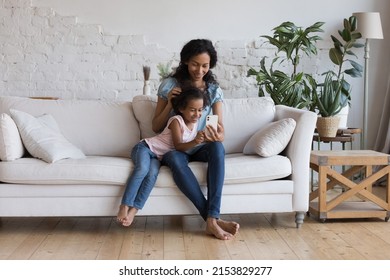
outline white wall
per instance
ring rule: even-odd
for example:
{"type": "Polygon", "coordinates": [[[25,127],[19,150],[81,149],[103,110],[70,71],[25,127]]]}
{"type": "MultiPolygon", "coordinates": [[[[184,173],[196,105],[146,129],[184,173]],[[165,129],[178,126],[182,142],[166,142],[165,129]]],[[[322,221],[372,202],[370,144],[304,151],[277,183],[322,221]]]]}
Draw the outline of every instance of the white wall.
{"type": "MultiPolygon", "coordinates": [[[[271,34],[271,29],[282,22],[289,20],[301,26],[307,26],[317,21],[325,21],[324,43],[319,44],[321,55],[314,61],[303,61],[305,69],[312,69],[313,73],[322,73],[328,66],[327,52],[330,34],[335,34],[343,19],[358,11],[381,11],[385,39],[372,41],[370,63],[369,142],[373,144],[378,126],[382,104],[386,90],[390,59],[389,53],[390,39],[387,35],[390,25],[387,15],[390,11],[390,2],[386,0],[323,0],[272,0],[200,0],[196,1],[182,0],[44,0],[0,0],[0,94],[19,95],[23,96],[54,95],[64,98],[85,98],[128,99],[142,91],[142,64],[151,64],[154,91],[158,85],[158,78],[154,67],[158,63],[177,59],[180,49],[184,42],[197,37],[210,38],[217,44],[220,62],[215,72],[227,97],[256,96],[257,88],[252,79],[244,77],[249,66],[256,67],[262,56],[272,54],[273,50],[262,47],[258,41],[260,35],[271,34]]],[[[349,127],[362,127],[363,78],[352,81],[353,91],[352,104],[349,127]]],[[[359,57],[363,65],[362,51],[359,57]]]]}

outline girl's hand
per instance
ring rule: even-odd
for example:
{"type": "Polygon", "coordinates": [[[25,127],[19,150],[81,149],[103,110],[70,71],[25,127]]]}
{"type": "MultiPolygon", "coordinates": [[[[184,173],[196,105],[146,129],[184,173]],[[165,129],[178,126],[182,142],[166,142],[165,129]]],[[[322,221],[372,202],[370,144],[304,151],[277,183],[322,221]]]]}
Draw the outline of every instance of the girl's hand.
{"type": "Polygon", "coordinates": [[[196,144],[199,144],[204,142],[205,140],[204,133],[203,131],[199,131],[197,134],[196,138],[194,140],[196,144]]]}
{"type": "Polygon", "coordinates": [[[222,125],[221,126],[218,122],[218,127],[217,125],[218,130],[216,130],[212,127],[210,126],[206,126],[206,131],[207,129],[208,133],[204,133],[204,136],[207,141],[216,142],[222,142],[224,139],[224,133],[222,125]]]}

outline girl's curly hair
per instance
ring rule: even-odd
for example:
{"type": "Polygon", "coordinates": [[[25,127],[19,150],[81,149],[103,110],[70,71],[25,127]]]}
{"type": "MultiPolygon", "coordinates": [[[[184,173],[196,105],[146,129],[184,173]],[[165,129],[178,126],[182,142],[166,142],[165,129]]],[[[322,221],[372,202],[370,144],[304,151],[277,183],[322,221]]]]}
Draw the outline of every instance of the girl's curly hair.
{"type": "Polygon", "coordinates": [[[171,103],[172,101],[172,106],[175,113],[181,115],[180,110],[181,109],[183,109],[187,107],[190,100],[201,99],[203,100],[203,107],[207,107],[209,103],[208,99],[204,93],[199,89],[195,87],[185,87],[180,94],[172,98],[171,103]]]}

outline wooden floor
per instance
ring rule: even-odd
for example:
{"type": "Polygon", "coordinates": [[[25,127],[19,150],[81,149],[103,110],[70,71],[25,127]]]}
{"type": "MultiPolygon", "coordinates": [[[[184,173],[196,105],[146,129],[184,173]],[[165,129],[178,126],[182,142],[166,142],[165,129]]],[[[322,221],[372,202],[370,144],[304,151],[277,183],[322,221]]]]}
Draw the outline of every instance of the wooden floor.
{"type": "Polygon", "coordinates": [[[84,260],[146,259],[153,260],[159,259],[216,260],[255,260],[259,259],[280,260],[341,260],[390,259],[390,224],[381,219],[331,220],[321,223],[311,217],[306,217],[302,228],[295,229],[294,214],[252,214],[223,216],[223,218],[238,221],[241,225],[240,231],[234,240],[226,241],[218,240],[204,233],[204,222],[197,216],[164,216],[136,217],[135,224],[130,228],[124,228],[118,225],[113,218],[106,217],[101,218],[2,218],[0,229],[0,259],[27,260],[27,259],[84,260]]]}

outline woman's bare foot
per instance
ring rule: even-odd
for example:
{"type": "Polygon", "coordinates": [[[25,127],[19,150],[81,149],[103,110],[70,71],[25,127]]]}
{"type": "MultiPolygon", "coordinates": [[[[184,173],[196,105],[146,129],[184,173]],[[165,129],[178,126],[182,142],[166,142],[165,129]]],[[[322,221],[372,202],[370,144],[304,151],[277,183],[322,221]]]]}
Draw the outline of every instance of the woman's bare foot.
{"type": "Polygon", "coordinates": [[[226,221],[218,218],[217,223],[224,231],[231,233],[229,234],[235,235],[237,234],[240,226],[238,223],[230,221],[226,221]]]}
{"type": "Polygon", "coordinates": [[[223,240],[229,240],[233,238],[233,235],[220,227],[217,222],[217,219],[209,217],[206,222],[206,232],[209,234],[213,235],[217,238],[223,240]]]}
{"type": "Polygon", "coordinates": [[[121,221],[123,226],[125,226],[127,227],[131,225],[134,219],[134,218],[138,211],[139,210],[133,207],[130,207],[130,208],[127,213],[126,217],[121,221]]]}
{"type": "Polygon", "coordinates": [[[121,224],[124,219],[125,219],[128,214],[129,208],[127,205],[121,204],[119,208],[119,210],[117,216],[117,221],[121,222],[121,224]]]}

